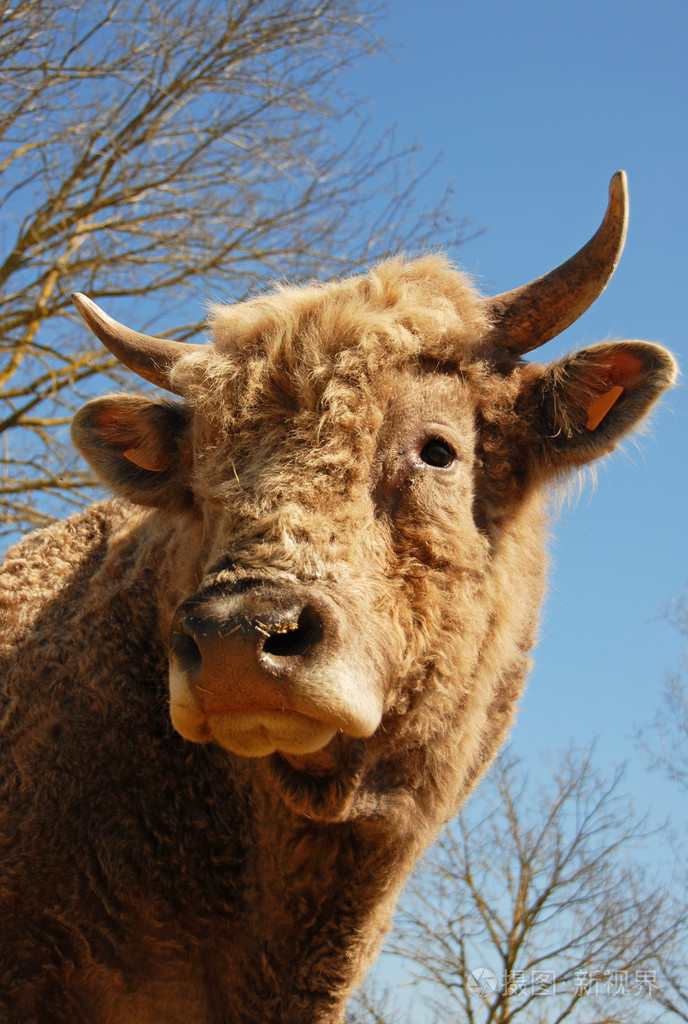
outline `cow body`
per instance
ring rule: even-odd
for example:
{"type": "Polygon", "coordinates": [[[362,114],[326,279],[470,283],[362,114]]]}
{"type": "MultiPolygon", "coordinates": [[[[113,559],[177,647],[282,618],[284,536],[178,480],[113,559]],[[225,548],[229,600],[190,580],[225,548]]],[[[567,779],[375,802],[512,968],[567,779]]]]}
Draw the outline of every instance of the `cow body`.
{"type": "Polygon", "coordinates": [[[3,653],[2,760],[0,1020],[123,1024],[339,1021],[348,994],[376,953],[408,871],[485,770],[508,729],[528,668],[544,586],[543,505],[547,483],[610,449],[671,381],[674,363],[662,349],[642,343],[596,346],[550,368],[519,361],[493,338],[485,307],[462,277],[438,257],[386,263],[366,277],[278,294],[213,314],[213,345],[181,354],[165,373],[181,405],[121,395],[89,403],[74,423],[75,442],[120,496],[27,539],[9,553],[0,583],[3,653]],[[601,400],[618,390],[622,395],[595,425],[601,400]]]}

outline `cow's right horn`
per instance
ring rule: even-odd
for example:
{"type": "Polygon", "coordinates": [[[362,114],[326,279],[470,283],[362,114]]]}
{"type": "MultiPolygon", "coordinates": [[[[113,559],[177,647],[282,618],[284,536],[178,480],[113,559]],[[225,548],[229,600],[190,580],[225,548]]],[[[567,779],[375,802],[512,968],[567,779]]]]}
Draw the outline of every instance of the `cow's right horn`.
{"type": "Polygon", "coordinates": [[[180,357],[194,351],[206,351],[205,346],[179,342],[150,336],[133,330],[119,323],[108,315],[95,303],[82,293],[73,293],[71,297],[75,306],[89,328],[117,359],[144,379],[172,393],[177,393],[170,383],[169,371],[180,357]]]}

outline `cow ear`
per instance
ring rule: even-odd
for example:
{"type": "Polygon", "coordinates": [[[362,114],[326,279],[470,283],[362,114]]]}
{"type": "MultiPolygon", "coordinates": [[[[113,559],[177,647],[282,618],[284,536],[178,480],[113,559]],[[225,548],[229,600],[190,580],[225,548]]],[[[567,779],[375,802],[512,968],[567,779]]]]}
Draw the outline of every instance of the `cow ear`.
{"type": "Polygon", "coordinates": [[[178,509],[189,506],[192,500],[188,485],[190,462],[188,434],[189,414],[185,406],[165,400],[151,400],[142,396],[118,395],[92,400],[76,414],[72,424],[72,438],[76,447],[102,480],[117,493],[137,504],[178,509]]]}
{"type": "Polygon", "coordinates": [[[657,399],[674,382],[677,368],[672,356],[660,346],[640,341],[624,341],[597,345],[581,350],[550,366],[533,368],[533,376],[521,395],[527,406],[527,415],[536,428],[535,448],[539,471],[553,473],[582,465],[613,450],[617,442],[639,422],[657,399]]]}

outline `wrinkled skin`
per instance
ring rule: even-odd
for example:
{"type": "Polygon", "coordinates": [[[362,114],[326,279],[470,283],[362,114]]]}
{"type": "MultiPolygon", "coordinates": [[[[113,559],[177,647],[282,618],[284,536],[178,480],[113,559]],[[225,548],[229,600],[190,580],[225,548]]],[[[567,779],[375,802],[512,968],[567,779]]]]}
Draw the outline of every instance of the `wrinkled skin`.
{"type": "Polygon", "coordinates": [[[90,402],[75,420],[74,442],[121,498],[36,535],[10,551],[0,586],[3,642],[3,783],[0,1020],[123,1024],[341,1021],[346,998],[376,953],[407,872],[485,770],[507,732],[526,675],[543,591],[543,498],[547,483],[609,451],[672,381],[674,364],[663,349],[635,341],[595,346],[552,366],[522,363],[497,347],[480,350],[481,314],[466,283],[435,258],[379,268],[374,302],[367,282],[285,293],[214,318],[214,345],[179,360],[171,374],[179,404],[127,395],[90,402]],[[589,408],[615,386],[623,395],[593,428],[589,408]]]}

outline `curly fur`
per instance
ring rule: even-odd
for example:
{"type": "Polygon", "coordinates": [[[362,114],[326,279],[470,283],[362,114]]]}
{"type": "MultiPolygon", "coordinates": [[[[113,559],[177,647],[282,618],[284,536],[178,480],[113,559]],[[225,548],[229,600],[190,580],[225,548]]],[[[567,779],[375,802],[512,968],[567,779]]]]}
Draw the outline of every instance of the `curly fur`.
{"type": "MultiPolygon", "coordinates": [[[[645,412],[673,378],[673,362],[663,350],[640,342],[599,345],[550,367],[521,362],[481,342],[489,328],[471,284],[441,257],[389,261],[362,277],[276,293],[211,313],[212,345],[179,361],[172,374],[181,405],[116,395],[91,402],[75,420],[74,441],[119,496],[27,539],[9,552],[0,581],[2,645],[0,881],[0,1021],[99,1024],[341,1022],[345,1000],[376,954],[407,873],[485,770],[508,730],[527,673],[545,581],[543,495],[547,482],[607,451],[645,412]],[[342,685],[344,711],[373,692],[380,722],[370,736],[339,731],[322,751],[244,757],[220,742],[192,742],[171,727],[167,676],[178,610],[193,594],[201,605],[257,583],[259,592],[306,593],[334,622],[326,667],[342,685]],[[596,395],[621,382],[623,395],[596,431],[585,429],[585,410],[596,395]],[[449,468],[423,463],[423,445],[439,436],[455,455],[449,468]]],[[[307,697],[320,709],[317,685],[307,697]]]]}

